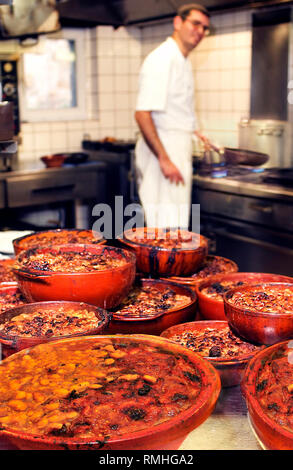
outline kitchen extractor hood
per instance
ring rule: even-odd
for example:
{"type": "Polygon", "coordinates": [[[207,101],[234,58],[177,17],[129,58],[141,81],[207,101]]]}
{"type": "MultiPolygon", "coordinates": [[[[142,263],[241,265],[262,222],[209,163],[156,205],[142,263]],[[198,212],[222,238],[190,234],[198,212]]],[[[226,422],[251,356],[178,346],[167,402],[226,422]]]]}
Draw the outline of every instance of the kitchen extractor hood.
{"type": "MultiPolygon", "coordinates": [[[[88,27],[100,25],[111,25],[115,27],[132,24],[137,25],[173,17],[179,7],[184,4],[188,3],[187,0],[88,0],[62,0],[58,2],[57,8],[59,12],[61,25],[63,26],[88,27]]],[[[211,13],[222,10],[259,8],[260,7],[293,3],[293,0],[199,0],[211,13]]]]}

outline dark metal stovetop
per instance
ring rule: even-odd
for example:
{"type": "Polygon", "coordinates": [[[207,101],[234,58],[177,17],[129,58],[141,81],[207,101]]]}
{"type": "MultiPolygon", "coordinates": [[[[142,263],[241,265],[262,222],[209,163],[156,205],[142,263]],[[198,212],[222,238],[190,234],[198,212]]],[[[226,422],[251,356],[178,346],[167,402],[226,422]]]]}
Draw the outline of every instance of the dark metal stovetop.
{"type": "Polygon", "coordinates": [[[275,168],[252,167],[239,165],[237,166],[228,166],[224,165],[220,166],[214,165],[216,166],[210,168],[204,167],[198,169],[198,174],[201,176],[206,176],[210,178],[219,179],[225,178],[226,179],[246,182],[250,182],[256,184],[276,185],[289,188],[293,188],[293,168],[281,168],[283,169],[275,168]]]}

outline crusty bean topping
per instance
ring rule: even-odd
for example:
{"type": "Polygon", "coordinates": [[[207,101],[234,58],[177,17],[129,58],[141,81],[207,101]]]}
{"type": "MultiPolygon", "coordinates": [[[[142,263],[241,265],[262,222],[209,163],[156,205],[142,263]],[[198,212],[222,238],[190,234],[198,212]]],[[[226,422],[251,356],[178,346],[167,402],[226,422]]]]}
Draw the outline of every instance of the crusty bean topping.
{"type": "Polygon", "coordinates": [[[7,259],[5,260],[0,260],[0,282],[16,282],[16,278],[12,270],[12,266],[14,262],[14,260],[7,259]]]}
{"type": "Polygon", "coordinates": [[[204,262],[199,270],[190,277],[197,279],[203,279],[218,274],[222,274],[229,273],[234,270],[234,266],[230,260],[220,257],[211,256],[207,256],[204,262]]]}
{"type": "Polygon", "coordinates": [[[49,232],[47,233],[43,232],[35,233],[25,239],[21,240],[20,246],[22,250],[26,250],[39,247],[53,246],[57,245],[66,244],[87,244],[85,243],[96,244],[101,242],[102,237],[100,234],[90,231],[69,231],[64,230],[55,233],[53,232],[49,232]]]}
{"type": "Polygon", "coordinates": [[[267,313],[293,313],[293,285],[291,286],[279,284],[274,285],[272,284],[263,284],[265,285],[255,286],[247,291],[243,291],[235,292],[231,298],[227,301],[235,306],[251,310],[267,313]]]}
{"type": "Polygon", "coordinates": [[[202,372],[183,354],[178,353],[174,354],[161,346],[140,343],[130,340],[106,337],[85,337],[83,341],[71,340],[44,344],[10,357],[0,363],[0,427],[46,436],[78,438],[86,438],[103,441],[154,426],[164,422],[194,404],[202,386],[201,377],[202,372]],[[114,362],[106,362],[114,357],[114,362]]]}
{"type": "Polygon", "coordinates": [[[0,292],[0,314],[11,308],[12,308],[23,305],[23,304],[27,303],[26,299],[23,296],[19,289],[14,289],[16,290],[12,290],[0,292]]]}
{"type": "Polygon", "coordinates": [[[66,335],[77,333],[98,327],[102,320],[96,315],[94,311],[89,311],[85,308],[77,309],[70,309],[62,306],[45,310],[43,309],[38,309],[32,312],[19,314],[2,324],[0,324],[0,333],[12,336],[31,336],[35,337],[44,336],[48,337],[66,335]]]}
{"type": "Polygon", "coordinates": [[[190,297],[184,295],[178,294],[172,289],[168,287],[162,291],[154,286],[134,286],[126,298],[119,307],[116,308],[114,312],[114,317],[135,318],[151,318],[161,312],[166,312],[172,309],[177,308],[190,303],[190,297]]]}
{"type": "Polygon", "coordinates": [[[228,326],[220,329],[209,327],[202,330],[187,331],[180,333],[175,333],[168,338],[173,340],[205,357],[219,357],[223,359],[240,358],[256,352],[260,349],[260,347],[244,341],[233,334],[233,333],[228,326]]]}
{"type": "Polygon", "coordinates": [[[127,262],[124,257],[113,256],[113,252],[104,250],[100,253],[92,253],[86,249],[79,251],[62,250],[57,248],[44,251],[44,249],[36,249],[25,252],[18,258],[18,267],[26,270],[56,272],[93,272],[125,265],[127,262]]]}
{"type": "Polygon", "coordinates": [[[126,240],[130,240],[135,243],[147,245],[160,248],[171,249],[175,248],[178,249],[195,249],[200,247],[203,243],[203,239],[201,239],[200,235],[186,230],[169,230],[158,228],[153,229],[149,228],[142,230],[138,228],[133,230],[134,231],[129,231],[125,234],[126,240]]]}
{"type": "Polygon", "coordinates": [[[288,356],[292,354],[292,350],[285,345],[274,351],[267,357],[263,359],[260,367],[258,373],[256,385],[256,398],[259,402],[265,414],[278,423],[282,427],[293,432],[293,409],[292,405],[293,395],[293,365],[288,356]]]}
{"type": "Polygon", "coordinates": [[[216,300],[222,301],[224,294],[229,290],[235,287],[240,286],[245,284],[245,282],[243,281],[222,281],[220,282],[214,282],[208,286],[201,289],[202,294],[207,296],[216,300]]]}

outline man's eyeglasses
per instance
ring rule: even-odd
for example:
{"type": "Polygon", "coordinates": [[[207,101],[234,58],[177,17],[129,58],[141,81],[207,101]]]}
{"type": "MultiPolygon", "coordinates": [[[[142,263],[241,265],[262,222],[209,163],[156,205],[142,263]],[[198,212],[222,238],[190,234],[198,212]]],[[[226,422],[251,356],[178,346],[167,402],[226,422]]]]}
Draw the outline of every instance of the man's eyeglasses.
{"type": "Polygon", "coordinates": [[[198,29],[202,28],[205,36],[208,36],[210,33],[210,28],[199,21],[193,20],[191,20],[187,18],[184,20],[187,21],[191,23],[196,29],[198,29]]]}

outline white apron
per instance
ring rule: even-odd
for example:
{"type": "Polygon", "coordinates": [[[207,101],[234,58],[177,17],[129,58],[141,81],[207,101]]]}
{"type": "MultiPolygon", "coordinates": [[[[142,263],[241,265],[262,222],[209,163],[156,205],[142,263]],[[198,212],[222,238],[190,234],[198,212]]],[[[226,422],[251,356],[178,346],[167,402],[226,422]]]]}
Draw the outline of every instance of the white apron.
{"type": "Polygon", "coordinates": [[[162,173],[158,161],[141,136],[139,139],[135,148],[137,180],[139,197],[144,210],[146,226],[152,227],[175,227],[188,228],[190,215],[191,203],[192,171],[192,132],[159,130],[158,133],[167,153],[172,161],[179,169],[184,179],[185,184],[179,184],[171,183],[162,173]]]}

